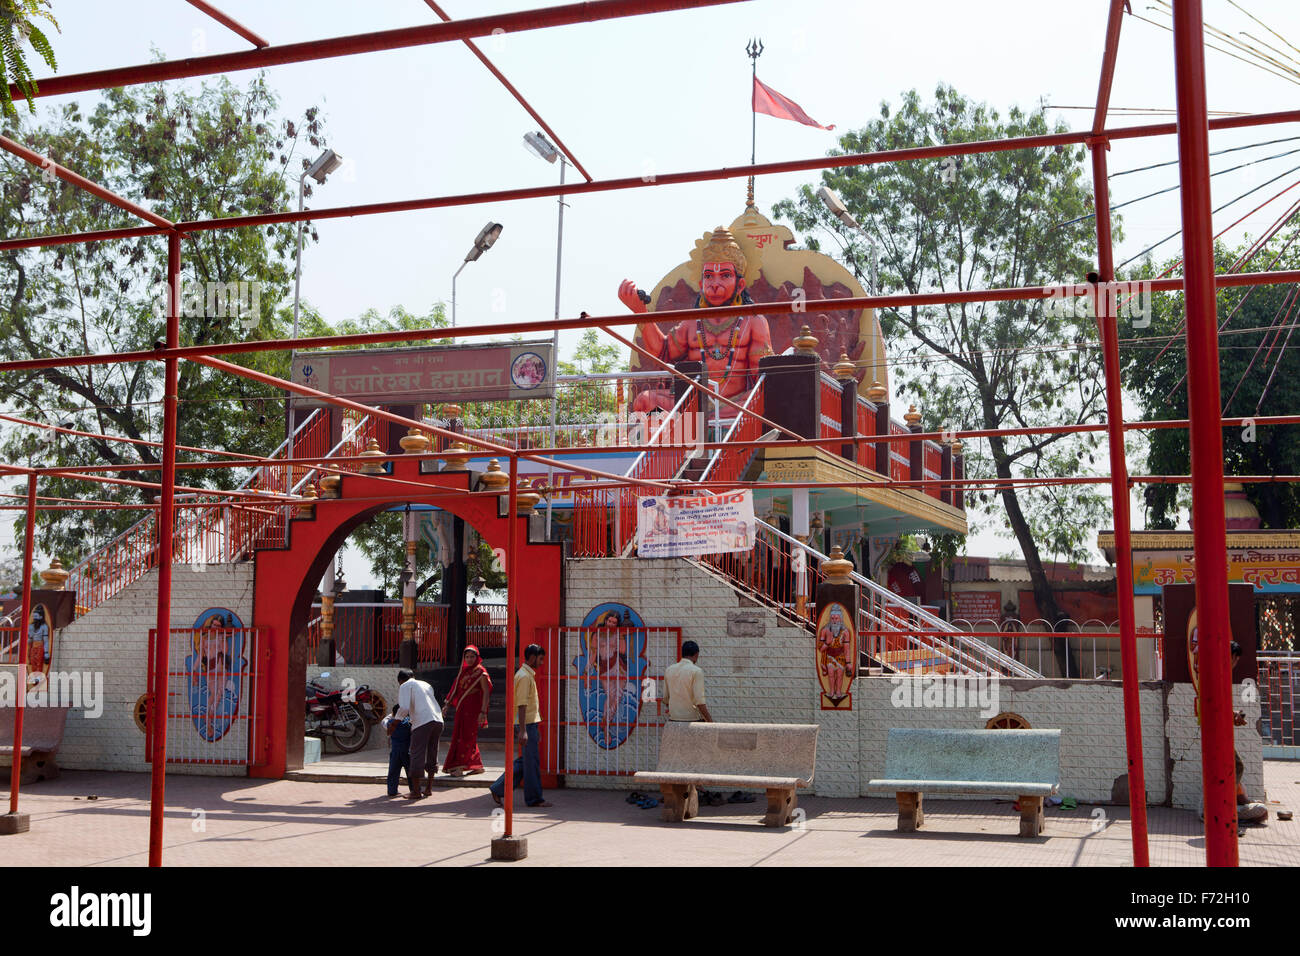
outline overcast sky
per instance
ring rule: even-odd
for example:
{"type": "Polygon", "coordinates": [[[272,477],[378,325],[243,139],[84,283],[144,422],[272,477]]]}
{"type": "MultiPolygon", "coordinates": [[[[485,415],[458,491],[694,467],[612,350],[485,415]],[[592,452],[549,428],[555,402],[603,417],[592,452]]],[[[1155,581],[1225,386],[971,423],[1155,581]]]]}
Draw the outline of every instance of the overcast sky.
{"type": "MultiPolygon", "coordinates": [[[[913,86],[927,96],[940,81],[997,107],[1090,106],[1095,100],[1108,4],[1103,0],[846,2],[757,0],[724,6],[487,38],[481,47],[531,101],[596,179],[747,164],[750,153],[750,37],[763,38],[759,77],[825,124],[857,129],[913,86]]],[[[453,43],[271,68],[266,75],[288,116],[316,104],[324,110],[329,144],[349,161],[310,201],[318,207],[554,183],[559,172],[525,150],[520,139],[535,123],[461,43],[453,43]]],[[[546,199],[320,222],[321,242],[305,252],[301,294],[331,321],[401,305],[418,312],[451,297],[451,279],[479,229],[491,219],[506,226],[497,246],[463,271],[457,287],[460,325],[548,319],[554,309],[556,201],[546,199]]],[[[628,276],[648,288],[685,257],[701,232],[731,221],[744,208],[744,179],[576,196],[565,212],[561,315],[618,313],[617,283],[628,276]]],[[[246,49],[249,44],[179,0],[53,0],[62,31],[53,39],[61,74],[146,62],[157,49],[169,59],[246,49]]],[[[437,19],[421,0],[321,1],[220,0],[219,7],[275,44],[422,24],[437,19]]],[[[1173,108],[1172,36],[1160,27],[1125,17],[1111,104],[1118,108],[1173,108]]],[[[1210,49],[1207,54],[1210,109],[1246,113],[1294,108],[1296,84],[1210,49]]],[[[1127,207],[1116,260],[1120,262],[1179,228],[1177,191],[1127,207]]],[[[837,135],[760,115],[757,134],[758,161],[817,157],[836,145],[837,135]]],[[[1297,153],[1212,179],[1215,206],[1300,164],[1297,153]]],[[[1171,137],[1115,142],[1109,158],[1112,172],[1175,159],[1176,140],[1171,137]]],[[[1230,33],[1251,32],[1300,59],[1298,53],[1224,0],[1205,0],[1206,22],[1230,33]]],[[[1289,40],[1300,44],[1300,7],[1291,0],[1249,0],[1241,5],[1289,40]]],[[[1115,178],[1111,198],[1118,203],[1177,183],[1176,166],[1115,178]]],[[[1211,150],[1300,135],[1292,124],[1211,134],[1211,150]]],[[[448,14],[461,17],[539,7],[542,0],[445,1],[448,14]]],[[[763,212],[815,176],[796,174],[759,179],[756,199],[763,212]]],[[[1215,216],[1219,229],[1295,179],[1293,174],[1215,216]]],[[[1215,170],[1294,148],[1285,143],[1212,159],[1215,170]]],[[[1279,200],[1224,237],[1259,232],[1282,211],[1279,200]]],[[[1076,130],[1090,125],[1090,111],[1054,109],[1051,115],[1076,130]]],[[[971,553],[1005,552],[1012,542],[985,537],[971,542],[971,553]]],[[[1156,4],[1133,0],[1134,14],[1169,23],[1156,4]]],[[[1164,122],[1170,118],[1114,115],[1112,125],[1164,122]]],[[[1181,252],[1177,238],[1158,249],[1157,257],[1181,252]]],[[[38,115],[67,97],[39,101],[38,115]]],[[[252,73],[230,77],[243,86],[252,73]]]]}

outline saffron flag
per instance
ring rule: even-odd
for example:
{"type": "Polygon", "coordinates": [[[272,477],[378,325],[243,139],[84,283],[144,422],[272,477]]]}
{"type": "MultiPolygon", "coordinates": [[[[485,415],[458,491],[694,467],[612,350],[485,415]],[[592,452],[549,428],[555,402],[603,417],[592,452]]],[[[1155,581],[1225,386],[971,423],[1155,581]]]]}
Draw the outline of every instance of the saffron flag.
{"type": "Polygon", "coordinates": [[[795,121],[802,124],[825,130],[834,130],[834,124],[823,126],[808,116],[798,104],[759,81],[755,75],[753,89],[752,108],[754,112],[767,114],[779,118],[795,121]]]}

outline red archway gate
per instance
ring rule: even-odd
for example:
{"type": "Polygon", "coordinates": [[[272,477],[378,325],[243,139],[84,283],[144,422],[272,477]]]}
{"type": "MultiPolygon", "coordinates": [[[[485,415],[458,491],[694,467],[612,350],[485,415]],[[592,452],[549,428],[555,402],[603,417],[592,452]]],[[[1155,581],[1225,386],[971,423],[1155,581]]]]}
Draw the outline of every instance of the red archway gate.
{"type": "Polygon", "coordinates": [[[506,518],[506,495],[472,491],[476,474],[469,471],[421,472],[432,465],[431,461],[393,459],[390,474],[375,476],[351,473],[342,478],[338,499],[316,500],[311,515],[298,515],[289,522],[287,547],[258,550],[255,555],[253,623],[263,634],[261,666],[265,689],[257,703],[258,740],[250,776],[278,778],[287,770],[301,766],[303,755],[302,677],[307,665],[306,629],[310,605],[325,569],[352,530],[378,512],[402,503],[435,505],[469,522],[499,554],[508,551],[511,520],[518,526],[518,574],[507,565],[511,589],[518,589],[518,634],[534,634],[559,623],[563,546],[529,541],[526,517],[506,518]]]}

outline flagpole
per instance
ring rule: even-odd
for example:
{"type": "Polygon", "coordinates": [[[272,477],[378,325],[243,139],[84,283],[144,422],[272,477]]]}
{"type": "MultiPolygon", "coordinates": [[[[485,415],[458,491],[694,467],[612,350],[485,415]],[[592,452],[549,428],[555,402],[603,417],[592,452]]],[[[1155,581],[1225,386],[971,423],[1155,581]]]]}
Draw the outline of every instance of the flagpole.
{"type": "MultiPolygon", "coordinates": [[[[751,166],[756,164],[756,120],[757,112],[753,107],[753,92],[756,88],[756,67],[757,59],[762,53],[764,48],[760,39],[754,38],[747,44],[746,51],[752,62],[753,82],[751,86],[751,119],[752,123],[751,140],[751,166]]],[[[748,182],[747,206],[753,207],[754,203],[754,176],[750,175],[748,182]]]]}

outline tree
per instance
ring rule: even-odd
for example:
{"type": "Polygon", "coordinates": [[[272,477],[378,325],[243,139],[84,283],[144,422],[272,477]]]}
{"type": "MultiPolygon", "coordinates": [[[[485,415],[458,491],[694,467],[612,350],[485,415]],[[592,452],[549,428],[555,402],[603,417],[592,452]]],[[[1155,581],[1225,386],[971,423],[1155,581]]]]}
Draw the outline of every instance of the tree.
{"type": "Polygon", "coordinates": [[[26,41],[51,69],[58,69],[51,43],[36,23],[37,18],[46,20],[58,30],[59,26],[49,8],[49,0],[0,0],[0,114],[11,118],[17,115],[8,86],[10,81],[20,89],[27,101],[29,112],[35,112],[34,97],[37,92],[37,85],[22,46],[26,41]]]}
{"type": "MultiPolygon", "coordinates": [[[[880,282],[883,293],[922,293],[1082,281],[1093,265],[1095,239],[1091,220],[1061,227],[1092,212],[1090,194],[1082,175],[1083,147],[994,152],[941,160],[869,165],[825,171],[821,181],[836,191],[881,249],[880,282]]],[[[1071,310],[1049,311],[1037,302],[1014,301],[880,310],[880,321],[892,354],[896,393],[915,397],[926,431],[1013,428],[1095,421],[1104,409],[1100,355],[1094,321],[1071,310]]],[[[994,110],[941,85],[927,107],[915,90],[905,94],[896,113],[883,103],[880,118],[843,137],[832,155],[1052,133],[1042,110],[1010,109],[1004,122],[994,110]]],[[[1042,566],[1041,552],[1082,561],[1106,500],[1082,486],[1025,489],[1008,486],[999,492],[1005,516],[1001,523],[1013,535],[1025,559],[1038,606],[1055,619],[1061,616],[1042,566]]],[[[1076,474],[1092,462],[1098,438],[1053,435],[997,436],[966,443],[966,466],[969,477],[1045,477],[1076,474]]],[[[806,235],[809,248],[819,248],[814,230],[827,230],[854,261],[865,251],[866,241],[823,208],[811,186],[803,186],[796,199],[779,202],[774,210],[806,235]]],[[[975,506],[988,505],[989,495],[978,494],[975,506]]],[[[1062,670],[1079,673],[1062,655],[1062,670]]]]}
{"type": "MultiPolygon", "coordinates": [[[[1300,402],[1300,359],[1290,344],[1297,288],[1294,284],[1252,287],[1220,289],[1217,296],[1218,323],[1223,329],[1219,343],[1221,407],[1226,418],[1293,414],[1300,402]]],[[[1121,362],[1125,385],[1141,401],[1146,418],[1185,419],[1188,414],[1183,293],[1153,294],[1148,326],[1137,324],[1122,333],[1121,362]]],[[[1224,475],[1293,475],[1300,472],[1300,431],[1294,426],[1247,425],[1223,430],[1224,475]]],[[[1246,483],[1246,496],[1258,508],[1264,528],[1300,528],[1300,496],[1294,483],[1246,483]]],[[[1152,474],[1190,474],[1189,432],[1185,429],[1158,429],[1148,432],[1147,469],[1152,474]]],[[[1150,484],[1144,489],[1149,529],[1176,528],[1178,512],[1190,502],[1190,485],[1150,484]]],[[[1291,247],[1300,231],[1294,227],[1270,243],[1254,257],[1260,268],[1289,269],[1300,267],[1300,253],[1291,247]]],[[[1216,272],[1231,272],[1249,245],[1233,251],[1216,245],[1216,272]]],[[[1134,278],[1154,276],[1157,268],[1148,263],[1134,278]]],[[[1161,272],[1175,264],[1165,263],[1161,272]]]]}
{"type": "Polygon", "coordinates": [[[608,341],[602,340],[600,333],[595,329],[587,329],[583,334],[570,360],[558,359],[559,373],[563,375],[578,375],[603,374],[626,369],[627,362],[620,347],[608,341]]]}
{"type": "MultiPolygon", "coordinates": [[[[173,221],[280,211],[291,206],[290,178],[309,163],[297,153],[326,145],[319,110],[307,109],[301,121],[277,118],[277,100],[259,76],[242,91],[223,79],[195,90],[150,86],[108,90],[88,116],[74,103],[65,105],[39,126],[17,119],[6,121],[4,132],[13,139],[173,221]]],[[[151,236],[5,252],[0,258],[0,349],[10,359],[147,349],[165,336],[166,238],[151,236]]],[[[284,305],[290,289],[295,243],[293,223],[259,228],[199,232],[183,241],[182,346],[287,337],[292,306],[284,305]]],[[[58,368],[0,375],[0,405],[22,416],[147,442],[161,439],[161,362],[58,368]]],[[[283,439],[282,392],[192,363],[180,364],[178,438],[181,444],[267,455],[283,439]]],[[[1,158],[0,235],[60,234],[141,224],[134,216],[6,153],[1,158]]],[[[24,428],[8,432],[0,446],[6,459],[43,465],[152,464],[159,458],[151,446],[63,436],[48,442],[24,428]]],[[[39,530],[42,549],[69,564],[136,519],[138,513],[115,510],[42,513],[39,530]]],[[[42,482],[42,494],[141,503],[152,492],[50,478],[42,482]]],[[[288,353],[264,352],[230,357],[233,361],[285,378],[288,372],[288,353]]],[[[228,469],[184,472],[185,484],[230,489],[243,475],[228,469]]],[[[156,469],[121,472],[126,479],[157,481],[156,469]]]]}

